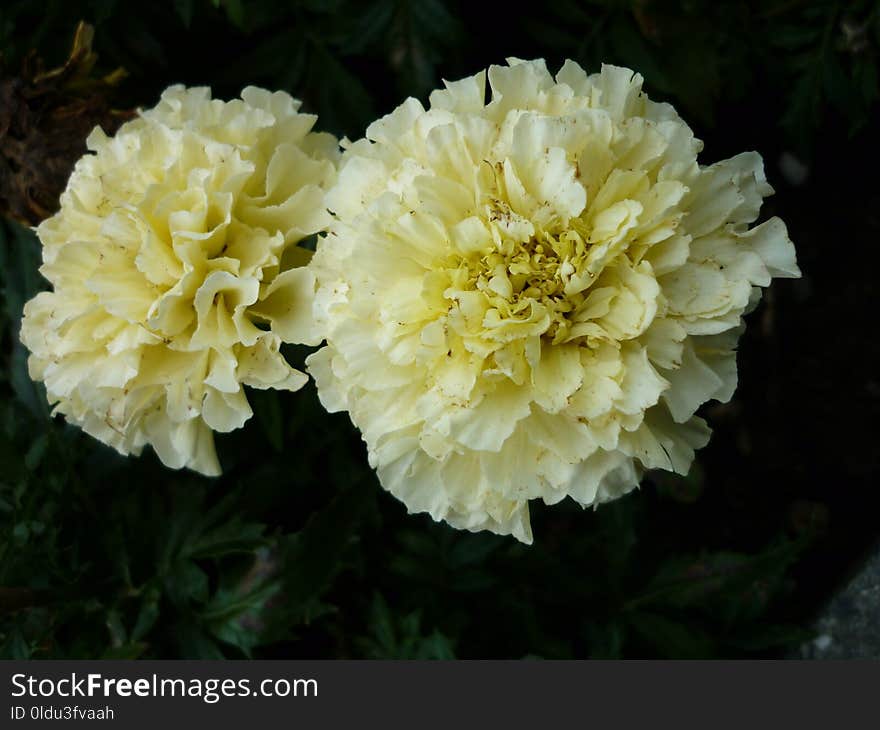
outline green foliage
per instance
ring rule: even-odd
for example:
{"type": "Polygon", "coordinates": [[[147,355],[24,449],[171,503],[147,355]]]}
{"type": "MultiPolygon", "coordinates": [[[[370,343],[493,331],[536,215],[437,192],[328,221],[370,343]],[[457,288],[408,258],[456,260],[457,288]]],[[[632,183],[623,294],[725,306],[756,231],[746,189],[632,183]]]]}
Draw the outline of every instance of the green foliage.
{"type": "Polygon", "coordinates": [[[427,659],[442,660],[455,658],[452,644],[448,638],[436,630],[426,636],[421,628],[421,616],[419,610],[401,617],[393,613],[381,595],[375,594],[371,605],[367,636],[359,640],[358,644],[365,659],[427,659]]]}
{"type": "MultiPolygon", "coordinates": [[[[256,415],[241,431],[218,438],[225,476],[215,481],[163,469],[151,452],[126,460],[50,414],[43,388],[30,380],[18,334],[22,305],[40,288],[38,243],[31,232],[5,223],[0,231],[0,657],[372,657],[696,657],[776,655],[808,636],[791,601],[814,537],[784,526],[785,496],[772,509],[747,506],[727,484],[732,455],[712,446],[688,478],[652,477],[641,492],[587,513],[569,504],[533,508],[536,545],[527,547],[493,535],[460,533],[406,511],[375,482],[359,437],[344,415],[324,414],[311,385],[298,394],[248,393],[256,415]]],[[[833,129],[864,136],[877,113],[880,13],[876,2],[820,0],[814,2],[555,0],[518,9],[434,0],[175,0],[163,3],[8,1],[0,10],[0,46],[10,69],[32,48],[57,64],[79,19],[94,23],[102,68],[126,67],[119,106],[149,105],[169,83],[210,84],[220,96],[233,97],[247,83],[290,90],[333,131],[359,138],[369,122],[411,94],[424,100],[431,88],[509,56],[545,56],[552,67],[568,56],[594,70],[602,60],[638,68],[653,96],[672,101],[715,148],[758,146],[815,157],[816,140],[833,129]]],[[[289,360],[300,364],[308,350],[290,347],[289,360]]],[[[757,503],[776,484],[746,492],[757,503]]]]}
{"type": "Polygon", "coordinates": [[[745,96],[764,92],[767,107],[754,111],[779,119],[797,152],[808,155],[815,133],[833,114],[842,118],[853,133],[864,127],[877,109],[880,14],[876,0],[814,0],[810,1],[708,0],[560,0],[523,7],[513,14],[491,3],[482,8],[457,0],[291,0],[170,0],[136,7],[116,0],[48,1],[37,6],[26,0],[9,0],[0,11],[0,49],[13,62],[33,47],[57,62],[77,19],[96,24],[98,50],[107,69],[122,65],[131,73],[128,96],[132,104],[147,104],[168,82],[206,83],[231,96],[249,82],[292,91],[322,116],[322,125],[333,131],[358,136],[377,113],[386,112],[408,94],[422,98],[444,78],[456,78],[509,55],[546,57],[553,64],[568,56],[593,69],[603,62],[623,63],[642,72],[650,90],[673,100],[691,121],[707,128],[745,96]]]}

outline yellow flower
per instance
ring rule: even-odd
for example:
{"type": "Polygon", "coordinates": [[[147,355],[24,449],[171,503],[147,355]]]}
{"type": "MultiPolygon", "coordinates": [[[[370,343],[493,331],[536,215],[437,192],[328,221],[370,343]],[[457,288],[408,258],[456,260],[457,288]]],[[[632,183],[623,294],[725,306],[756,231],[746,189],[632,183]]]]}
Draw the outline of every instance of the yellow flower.
{"type": "Polygon", "coordinates": [[[608,66],[591,76],[568,60],[554,79],[542,61],[512,61],[488,70],[492,99],[486,104],[484,72],[434,91],[428,111],[412,98],[368,128],[366,138],[349,145],[327,204],[336,216],[311,265],[319,282],[315,311],[328,344],[307,361],[325,407],[332,411],[347,410],[361,431],[382,484],[415,512],[425,512],[458,528],[493,531],[531,542],[527,501],[538,498],[552,504],[569,495],[585,507],[613,499],[636,487],[645,467],[686,472],[710,431],[694,411],[707,399],[729,400],[736,385],[735,348],[743,317],[773,277],[799,275],[784,224],[776,218],[749,229],[769,188],[757,153],[746,153],[705,168],[696,163],[701,144],[671,106],[650,101],[641,91],[642,78],[628,69],[608,66]]]}
{"type": "Polygon", "coordinates": [[[29,360],[30,377],[43,381],[56,412],[122,453],[138,453],[150,443],[165,465],[216,475],[220,472],[212,432],[239,429],[252,413],[242,386],[297,390],[307,378],[288,364],[278,350],[282,342],[316,343],[311,320],[312,273],[305,266],[311,253],[296,246],[298,241],[323,229],[329,221],[322,197],[335,178],[337,146],[333,136],[310,132],[316,117],[298,113],[299,102],[287,95],[247,87],[238,101],[211,100],[209,88],[169,87],[157,106],[121,127],[111,139],[97,127],[86,142],[92,152],[78,161],[61,200],[61,210],[36,229],[43,244],[43,274],[54,287],[27,302],[20,338],[32,353],[29,360]]]}

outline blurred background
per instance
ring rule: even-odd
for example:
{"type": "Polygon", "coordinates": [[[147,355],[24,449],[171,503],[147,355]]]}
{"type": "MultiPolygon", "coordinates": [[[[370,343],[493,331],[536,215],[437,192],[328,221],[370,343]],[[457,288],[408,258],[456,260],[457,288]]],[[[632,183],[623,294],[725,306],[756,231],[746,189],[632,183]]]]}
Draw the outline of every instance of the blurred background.
{"type": "MultiPolygon", "coordinates": [[[[880,344],[876,317],[880,243],[880,130],[879,123],[880,3],[875,1],[551,0],[521,5],[432,0],[179,0],[168,2],[5,0],[0,11],[0,442],[0,658],[81,658],[515,658],[756,657],[797,656],[816,639],[815,617],[864,565],[880,533],[878,418],[880,414],[880,344]],[[41,288],[39,243],[28,227],[50,214],[93,124],[112,130],[171,83],[211,86],[216,97],[233,98],[249,83],[289,91],[320,117],[320,127],[353,138],[410,94],[423,100],[442,80],[464,77],[508,56],[545,58],[553,72],[568,57],[595,71],[603,60],[638,69],[652,98],[671,101],[705,142],[704,165],[748,149],[761,151],[776,195],[766,202],[761,218],[779,214],[787,223],[805,276],[774,283],[749,321],[739,354],[740,385],[732,402],[703,409],[715,435],[686,479],[651,473],[638,492],[591,512],[570,503],[532,507],[535,544],[530,548],[490,534],[466,534],[414,515],[380,489],[348,416],[323,413],[311,384],[295,395],[251,391],[255,415],[243,430],[217,439],[225,476],[212,480],[164,469],[151,452],[128,460],[50,416],[43,388],[30,381],[18,335],[22,305],[41,288]]],[[[288,359],[300,364],[309,351],[290,347],[288,359]]]]}

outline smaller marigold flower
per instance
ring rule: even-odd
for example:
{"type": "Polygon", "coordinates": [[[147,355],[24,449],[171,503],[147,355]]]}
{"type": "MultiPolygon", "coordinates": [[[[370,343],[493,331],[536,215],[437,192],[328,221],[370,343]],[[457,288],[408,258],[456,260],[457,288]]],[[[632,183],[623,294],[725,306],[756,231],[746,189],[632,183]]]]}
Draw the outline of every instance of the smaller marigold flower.
{"type": "Polygon", "coordinates": [[[227,432],[241,427],[252,414],[243,386],[296,390],[306,383],[306,376],[289,365],[279,351],[282,342],[315,343],[310,312],[314,280],[306,265],[312,253],[295,244],[330,223],[322,198],[336,176],[337,141],[331,135],[311,132],[316,117],[298,112],[299,102],[286,94],[248,87],[236,101],[211,100],[209,89],[174,86],[165,91],[158,105],[122,126],[113,138],[96,128],[86,142],[91,153],[78,161],[62,197],[60,211],[36,229],[43,246],[43,274],[54,287],[26,303],[20,338],[32,353],[29,360],[30,377],[44,382],[55,411],[120,452],[138,454],[146,443],[152,445],[162,462],[173,468],[187,467],[207,475],[220,474],[212,431],[227,432]]]}

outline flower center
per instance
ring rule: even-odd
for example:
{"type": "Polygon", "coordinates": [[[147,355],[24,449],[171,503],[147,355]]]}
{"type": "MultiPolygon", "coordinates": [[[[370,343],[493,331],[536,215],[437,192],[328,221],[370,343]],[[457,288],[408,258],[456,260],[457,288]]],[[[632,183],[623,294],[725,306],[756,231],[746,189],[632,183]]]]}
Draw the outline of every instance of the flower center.
{"type": "Polygon", "coordinates": [[[459,259],[456,264],[460,288],[483,293],[489,307],[484,323],[488,325],[521,322],[542,323],[540,335],[553,343],[582,339],[574,329],[591,286],[600,272],[589,270],[589,254],[592,247],[585,234],[583,221],[573,219],[565,230],[555,233],[537,230],[523,240],[498,235],[496,248],[488,253],[459,259]]]}

